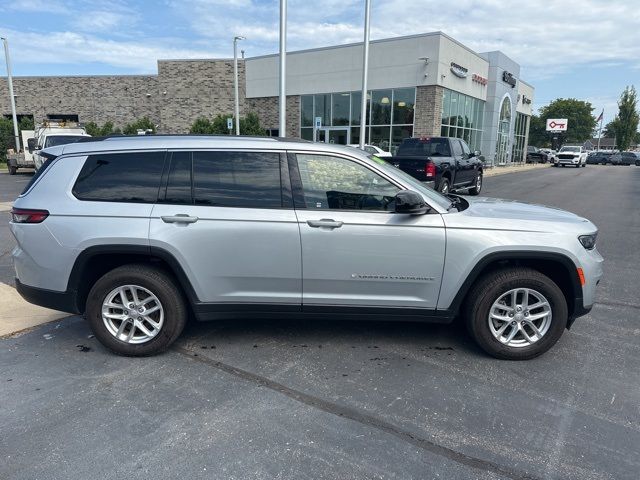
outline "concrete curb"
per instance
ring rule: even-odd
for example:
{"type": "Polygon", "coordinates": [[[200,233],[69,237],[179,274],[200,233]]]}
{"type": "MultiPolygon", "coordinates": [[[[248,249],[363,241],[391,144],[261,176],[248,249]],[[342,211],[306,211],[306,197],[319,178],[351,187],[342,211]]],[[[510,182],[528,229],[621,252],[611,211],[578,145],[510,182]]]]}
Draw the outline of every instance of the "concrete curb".
{"type": "Polygon", "coordinates": [[[530,171],[539,169],[548,168],[552,166],[552,164],[533,164],[529,165],[502,167],[495,167],[487,169],[483,172],[485,177],[516,173],[530,171]]]}
{"type": "Polygon", "coordinates": [[[30,304],[24,300],[12,286],[0,282],[0,338],[6,337],[36,326],[70,316],[69,314],[40,307],[30,304]]]}

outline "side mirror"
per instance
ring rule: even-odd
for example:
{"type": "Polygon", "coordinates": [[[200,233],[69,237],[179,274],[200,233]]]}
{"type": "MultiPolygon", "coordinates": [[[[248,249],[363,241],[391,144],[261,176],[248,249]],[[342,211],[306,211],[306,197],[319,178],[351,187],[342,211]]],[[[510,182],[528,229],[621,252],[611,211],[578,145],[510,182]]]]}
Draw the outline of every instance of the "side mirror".
{"type": "Polygon", "coordinates": [[[402,190],[395,195],[395,212],[403,214],[419,215],[427,213],[429,209],[422,196],[416,192],[408,190],[402,190]]]}
{"type": "Polygon", "coordinates": [[[27,144],[29,153],[33,153],[33,152],[36,148],[37,147],[36,138],[28,138],[27,140],[27,144]]]}
{"type": "Polygon", "coordinates": [[[473,156],[475,157],[479,157],[481,156],[481,152],[480,150],[476,150],[473,152],[473,156]]]}

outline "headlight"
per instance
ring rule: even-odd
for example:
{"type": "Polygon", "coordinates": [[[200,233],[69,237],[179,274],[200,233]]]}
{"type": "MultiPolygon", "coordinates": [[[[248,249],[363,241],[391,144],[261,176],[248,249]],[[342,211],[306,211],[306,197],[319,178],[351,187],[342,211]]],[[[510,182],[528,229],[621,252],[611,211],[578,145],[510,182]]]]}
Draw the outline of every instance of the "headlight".
{"type": "Polygon", "coordinates": [[[593,234],[579,236],[578,239],[585,249],[590,250],[594,249],[596,245],[597,232],[593,234]]]}

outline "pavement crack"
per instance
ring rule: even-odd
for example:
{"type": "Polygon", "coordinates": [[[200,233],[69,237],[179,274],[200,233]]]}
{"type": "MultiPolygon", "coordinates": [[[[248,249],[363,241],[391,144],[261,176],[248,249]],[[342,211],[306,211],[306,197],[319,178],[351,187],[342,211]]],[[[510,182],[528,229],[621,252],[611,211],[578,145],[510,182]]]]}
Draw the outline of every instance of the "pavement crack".
{"type": "Polygon", "coordinates": [[[500,475],[513,480],[538,480],[538,477],[486,460],[471,456],[438,444],[399,427],[374,416],[363,413],[355,409],[334,403],[289,387],[264,377],[245,370],[198,354],[184,347],[174,347],[174,351],[192,360],[215,368],[221,371],[284,395],[294,400],[311,407],[339,417],[348,419],[391,435],[425,451],[448,459],[456,463],[476,469],[500,475]]]}

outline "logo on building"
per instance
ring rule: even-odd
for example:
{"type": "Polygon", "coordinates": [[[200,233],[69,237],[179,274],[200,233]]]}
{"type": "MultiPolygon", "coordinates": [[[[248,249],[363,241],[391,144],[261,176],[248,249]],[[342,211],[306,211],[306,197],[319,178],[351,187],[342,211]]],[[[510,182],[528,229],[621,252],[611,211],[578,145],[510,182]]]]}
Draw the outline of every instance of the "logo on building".
{"type": "Polygon", "coordinates": [[[525,105],[530,105],[532,102],[532,100],[524,95],[522,97],[522,103],[525,105]]]}
{"type": "Polygon", "coordinates": [[[472,77],[472,81],[482,85],[487,85],[488,83],[488,79],[477,74],[473,74],[472,77]]]}
{"type": "Polygon", "coordinates": [[[509,72],[503,70],[503,74],[502,78],[504,82],[508,84],[513,88],[515,88],[517,81],[515,77],[509,72]]]}
{"type": "Polygon", "coordinates": [[[451,62],[450,67],[451,72],[456,76],[460,78],[466,78],[468,73],[468,69],[461,66],[453,62],[451,62]]]}

